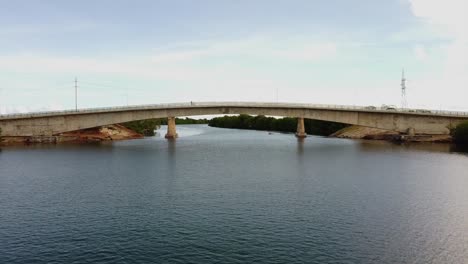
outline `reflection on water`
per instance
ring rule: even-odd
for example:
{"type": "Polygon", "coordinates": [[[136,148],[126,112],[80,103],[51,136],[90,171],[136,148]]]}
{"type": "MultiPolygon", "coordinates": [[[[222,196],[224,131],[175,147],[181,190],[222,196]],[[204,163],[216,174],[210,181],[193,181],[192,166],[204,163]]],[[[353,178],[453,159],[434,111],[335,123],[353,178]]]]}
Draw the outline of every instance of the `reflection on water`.
{"type": "Polygon", "coordinates": [[[451,144],[450,149],[451,152],[466,153],[468,154],[468,145],[452,145],[451,144]]]}
{"type": "MultiPolygon", "coordinates": [[[[178,135],[182,137],[186,137],[198,135],[202,134],[204,132],[203,128],[204,124],[203,126],[197,125],[178,125],[177,127],[177,131],[178,135]]],[[[161,137],[162,136],[163,137],[166,133],[167,129],[167,125],[163,125],[157,131],[157,135],[161,137]]]]}
{"type": "Polygon", "coordinates": [[[2,263],[137,263],[353,263],[464,263],[468,257],[466,249],[468,242],[468,192],[467,155],[446,144],[396,144],[378,141],[359,141],[311,136],[301,141],[291,134],[219,129],[196,124],[194,126],[178,126],[179,139],[169,141],[164,139],[165,129],[160,129],[160,136],[138,140],[80,145],[39,145],[24,147],[6,147],[0,153],[0,254],[2,263]]]}
{"type": "Polygon", "coordinates": [[[303,154],[304,150],[304,144],[305,138],[297,138],[297,152],[299,155],[300,157],[303,154]]]}
{"type": "Polygon", "coordinates": [[[468,153],[468,146],[458,146],[454,144],[440,143],[429,143],[425,142],[417,143],[419,142],[403,143],[397,143],[384,141],[372,140],[361,140],[360,143],[361,150],[366,151],[414,151],[430,152],[451,153],[457,153],[464,154],[468,153]]]}

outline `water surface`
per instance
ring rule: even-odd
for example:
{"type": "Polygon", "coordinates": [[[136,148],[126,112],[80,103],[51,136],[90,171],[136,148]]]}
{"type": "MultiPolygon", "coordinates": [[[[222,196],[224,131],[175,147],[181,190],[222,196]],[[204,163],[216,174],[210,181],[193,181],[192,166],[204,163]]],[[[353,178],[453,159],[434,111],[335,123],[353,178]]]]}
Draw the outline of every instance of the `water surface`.
{"type": "Polygon", "coordinates": [[[175,141],[167,141],[161,137],[101,144],[16,147],[3,148],[0,154],[0,256],[3,263],[252,263],[468,263],[468,155],[452,153],[448,145],[417,145],[401,146],[388,143],[311,137],[301,142],[290,134],[220,129],[197,125],[178,127],[180,138],[175,141]]]}

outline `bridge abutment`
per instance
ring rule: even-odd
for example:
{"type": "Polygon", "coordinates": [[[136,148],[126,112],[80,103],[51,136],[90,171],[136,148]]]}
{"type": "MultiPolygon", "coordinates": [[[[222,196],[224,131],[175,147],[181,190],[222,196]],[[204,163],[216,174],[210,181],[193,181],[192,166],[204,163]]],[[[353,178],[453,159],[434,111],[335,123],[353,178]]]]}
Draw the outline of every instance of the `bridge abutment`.
{"type": "Polygon", "coordinates": [[[178,135],[176,131],[176,122],[175,117],[169,117],[168,119],[167,132],[165,136],[166,139],[174,139],[178,137],[178,135]]]}
{"type": "Polygon", "coordinates": [[[306,138],[307,136],[306,131],[305,133],[304,117],[303,119],[302,117],[297,119],[297,128],[296,137],[301,138],[306,138]]]}

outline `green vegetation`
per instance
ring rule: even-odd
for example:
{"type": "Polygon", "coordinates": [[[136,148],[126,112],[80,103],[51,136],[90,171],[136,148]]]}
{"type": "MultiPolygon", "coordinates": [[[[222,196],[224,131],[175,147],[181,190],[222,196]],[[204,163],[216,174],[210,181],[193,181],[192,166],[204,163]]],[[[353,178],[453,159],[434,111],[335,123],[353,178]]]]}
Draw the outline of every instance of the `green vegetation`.
{"type": "MultiPolygon", "coordinates": [[[[191,124],[208,124],[209,120],[205,119],[194,119],[186,117],[187,118],[176,118],[176,124],[184,125],[191,124]]],[[[166,125],[167,125],[167,119],[163,119],[161,124],[166,125]]]]}
{"type": "MultiPolygon", "coordinates": [[[[227,116],[214,118],[208,122],[209,126],[225,128],[248,129],[269,131],[292,132],[296,132],[297,126],[297,118],[289,118],[289,117],[278,119],[271,117],[243,115],[237,116],[227,116]]],[[[338,123],[323,121],[306,119],[304,122],[306,133],[314,135],[318,135],[327,136],[343,128],[349,126],[347,125],[338,123]]]]}
{"type": "Polygon", "coordinates": [[[464,144],[464,145],[468,144],[468,122],[464,122],[460,124],[452,131],[452,135],[455,143],[460,144],[464,144]]]}
{"type": "MultiPolygon", "coordinates": [[[[145,136],[155,136],[155,131],[159,126],[163,125],[167,125],[167,120],[165,117],[160,119],[154,119],[135,121],[125,123],[121,124],[127,128],[132,130],[145,136]]],[[[176,118],[176,124],[207,124],[209,120],[205,119],[176,118]]]]}
{"type": "Polygon", "coordinates": [[[150,119],[146,120],[134,121],[121,124],[127,128],[145,136],[154,136],[155,134],[155,130],[161,125],[162,121],[161,119],[150,119]]]}

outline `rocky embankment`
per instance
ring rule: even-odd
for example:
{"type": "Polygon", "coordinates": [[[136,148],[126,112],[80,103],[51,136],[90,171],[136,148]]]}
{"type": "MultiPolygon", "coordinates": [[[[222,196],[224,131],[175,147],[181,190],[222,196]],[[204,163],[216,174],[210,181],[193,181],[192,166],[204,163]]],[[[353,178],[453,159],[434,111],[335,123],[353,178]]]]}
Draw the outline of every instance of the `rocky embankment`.
{"type": "Polygon", "coordinates": [[[116,124],[102,127],[83,130],[74,132],[69,132],[59,135],[61,142],[71,142],[69,141],[78,142],[91,142],[113,140],[117,140],[136,139],[143,138],[143,135],[136,132],[121,125],[116,124]]]}
{"type": "Polygon", "coordinates": [[[87,129],[79,131],[69,132],[54,136],[42,137],[3,137],[0,143],[4,145],[19,144],[47,143],[77,142],[83,143],[84,142],[93,142],[108,141],[117,140],[136,139],[143,138],[143,135],[136,132],[121,125],[109,125],[109,126],[87,129]]]}
{"type": "Polygon", "coordinates": [[[379,140],[397,141],[410,142],[441,142],[446,143],[452,141],[452,137],[449,135],[418,135],[412,136],[402,135],[397,132],[378,129],[366,127],[358,126],[351,126],[340,130],[329,136],[333,137],[342,138],[356,139],[379,140]]]}

